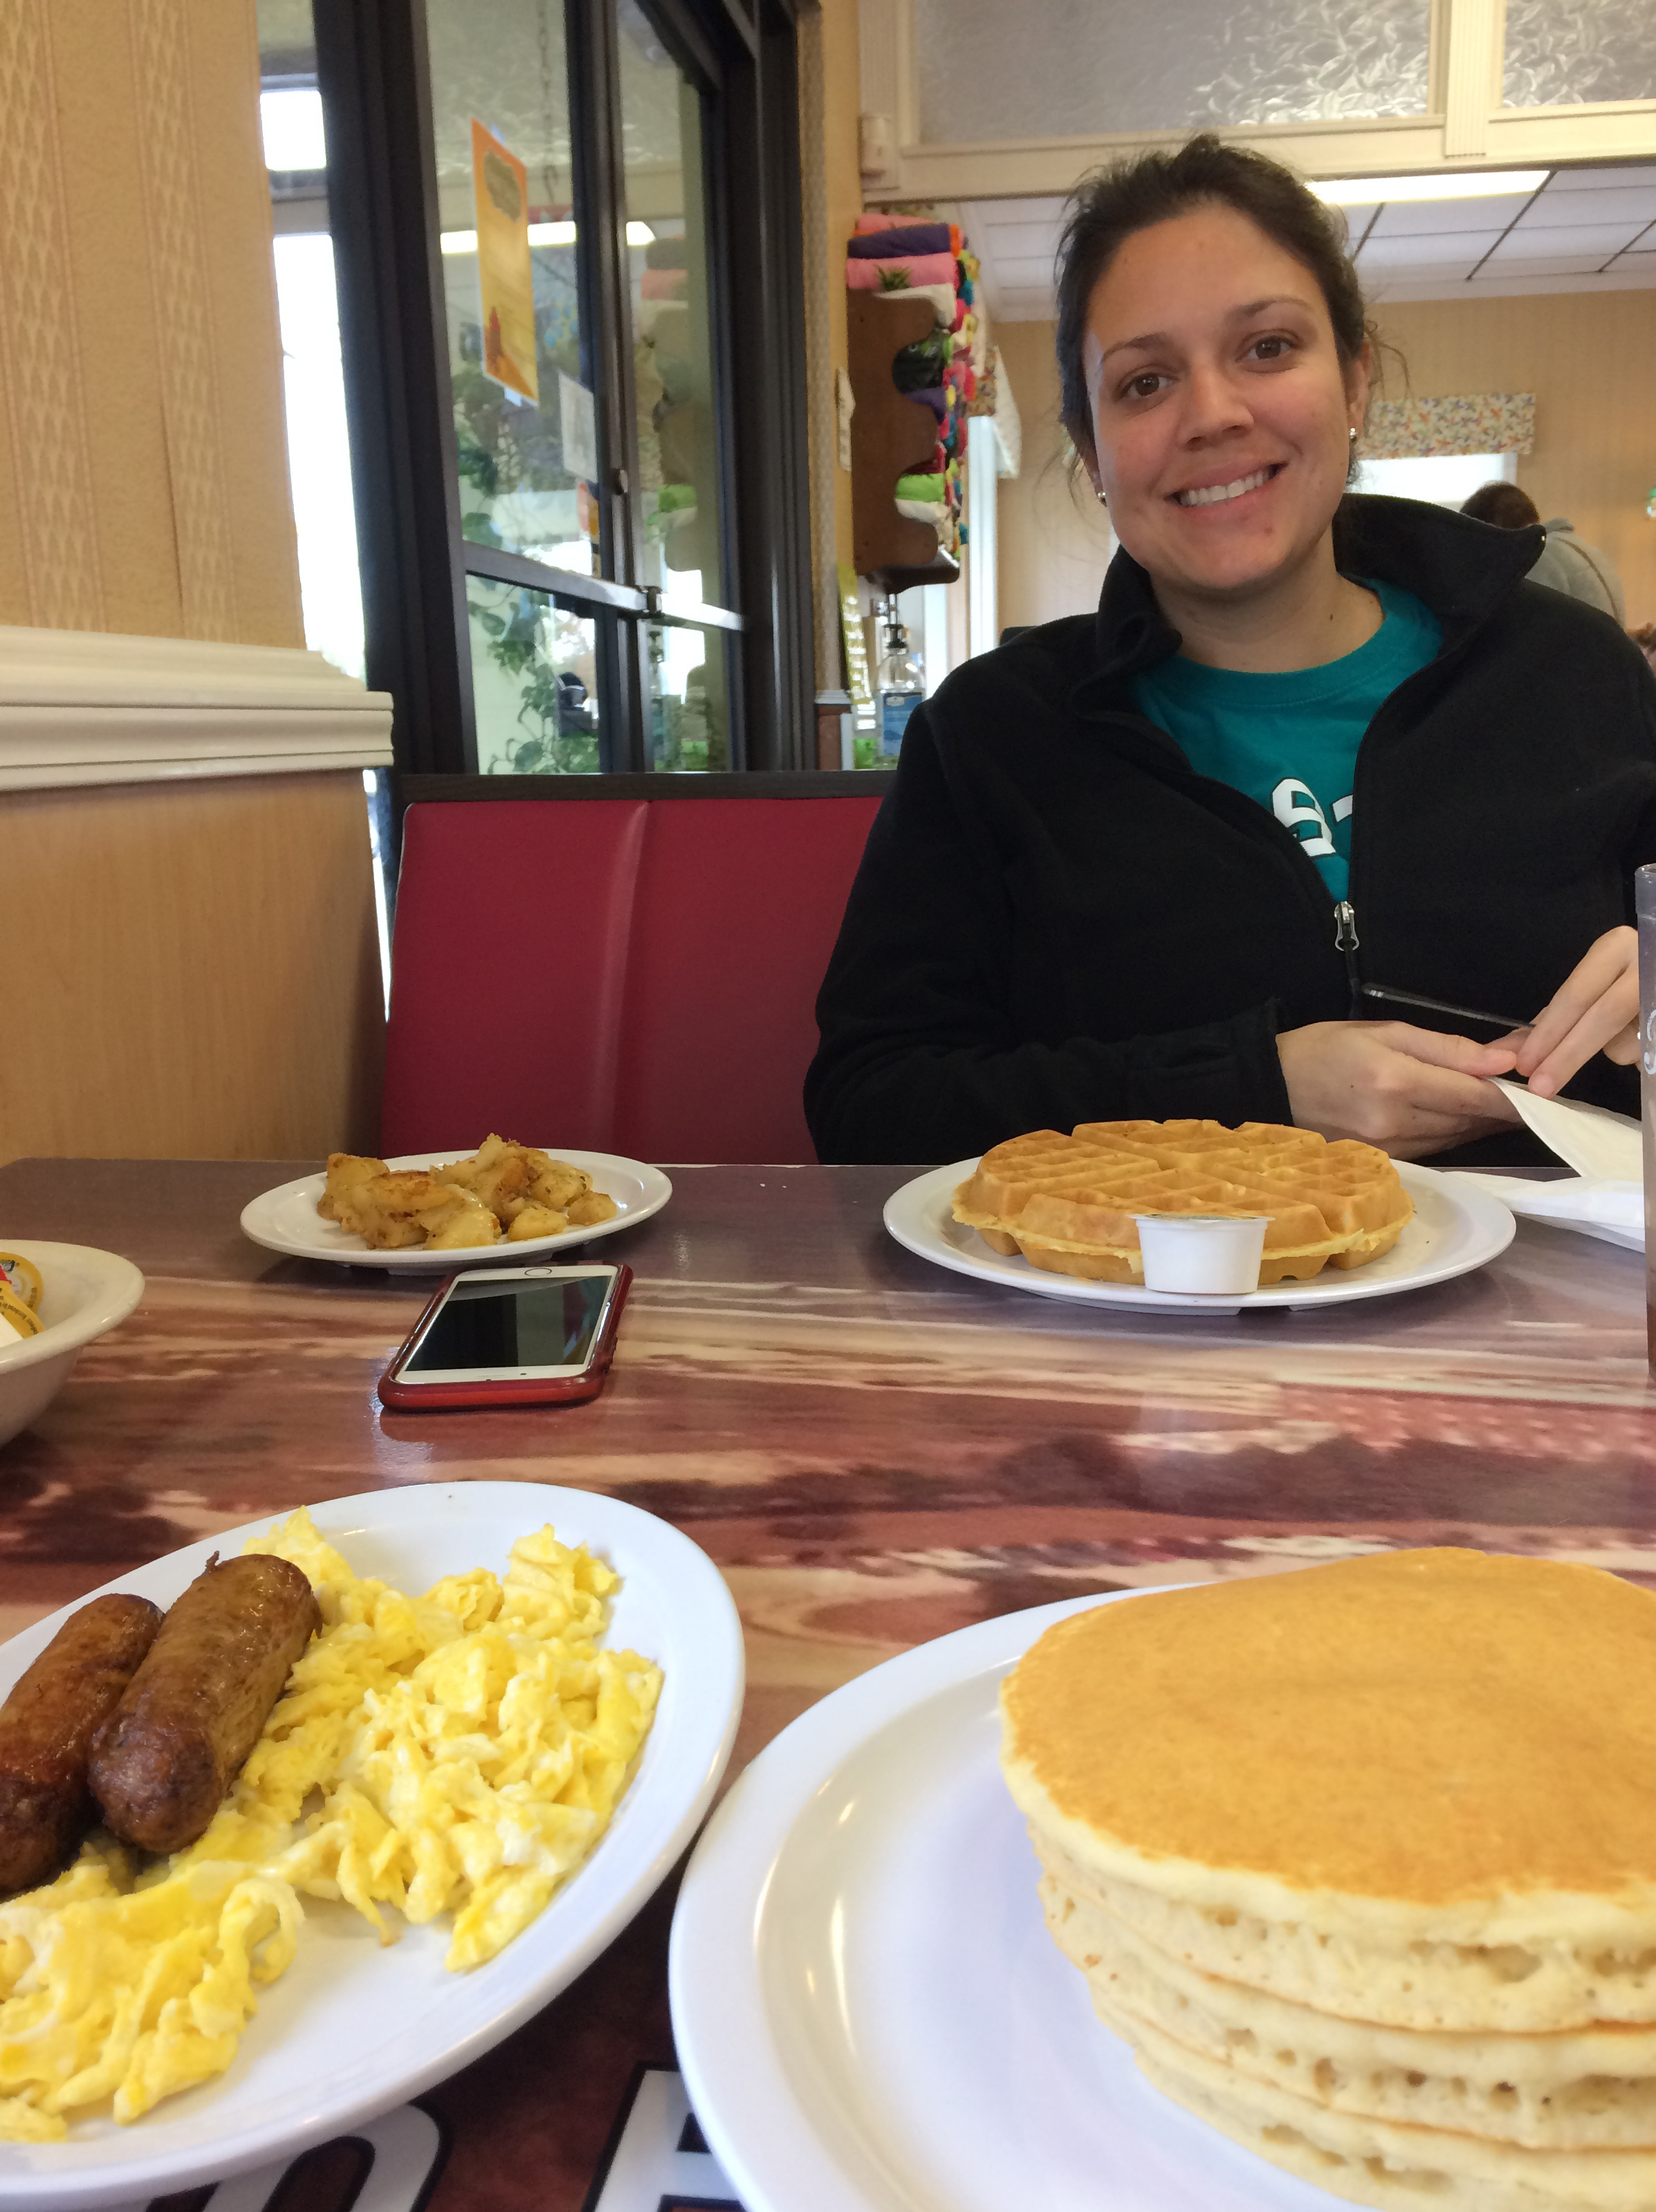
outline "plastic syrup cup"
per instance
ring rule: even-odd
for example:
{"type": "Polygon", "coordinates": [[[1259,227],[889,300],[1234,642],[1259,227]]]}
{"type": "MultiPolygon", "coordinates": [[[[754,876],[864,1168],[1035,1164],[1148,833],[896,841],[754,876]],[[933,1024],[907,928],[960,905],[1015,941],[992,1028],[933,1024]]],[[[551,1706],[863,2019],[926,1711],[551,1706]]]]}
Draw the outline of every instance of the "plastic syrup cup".
{"type": "Polygon", "coordinates": [[[1220,1296],[1245,1294],[1257,1289],[1268,1217],[1135,1214],[1140,1237],[1145,1288],[1159,1291],[1220,1296]]]}

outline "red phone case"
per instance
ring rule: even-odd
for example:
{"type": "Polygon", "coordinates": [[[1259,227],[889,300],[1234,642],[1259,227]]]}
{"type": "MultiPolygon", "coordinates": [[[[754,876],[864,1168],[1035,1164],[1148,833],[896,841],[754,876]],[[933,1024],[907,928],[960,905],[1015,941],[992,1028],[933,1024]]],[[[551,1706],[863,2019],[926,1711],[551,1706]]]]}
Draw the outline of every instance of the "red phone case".
{"type": "Polygon", "coordinates": [[[441,1384],[407,1384],[398,1379],[396,1372],[431,1313],[458,1278],[454,1274],[446,1279],[426,1307],[378,1382],[378,1395],[383,1407],[400,1412],[537,1404],[582,1402],[598,1395],[611,1364],[621,1314],[633,1280],[632,1271],[624,1264],[616,1267],[616,1285],[605,1322],[594,1341],[590,1361],[579,1376],[560,1378],[468,1382],[441,1384]]]}

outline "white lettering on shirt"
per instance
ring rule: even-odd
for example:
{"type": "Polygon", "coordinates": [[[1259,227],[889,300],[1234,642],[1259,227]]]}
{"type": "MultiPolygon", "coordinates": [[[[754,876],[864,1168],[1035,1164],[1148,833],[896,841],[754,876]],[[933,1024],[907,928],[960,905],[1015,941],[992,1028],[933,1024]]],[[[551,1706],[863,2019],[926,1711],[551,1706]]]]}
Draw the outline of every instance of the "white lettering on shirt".
{"type": "Polygon", "coordinates": [[[1298,779],[1286,778],[1278,782],[1272,793],[1272,805],[1278,821],[1297,833],[1298,825],[1314,826],[1314,834],[1302,836],[1300,841],[1308,857],[1334,857],[1336,850],[1328,819],[1311,788],[1298,779]]]}

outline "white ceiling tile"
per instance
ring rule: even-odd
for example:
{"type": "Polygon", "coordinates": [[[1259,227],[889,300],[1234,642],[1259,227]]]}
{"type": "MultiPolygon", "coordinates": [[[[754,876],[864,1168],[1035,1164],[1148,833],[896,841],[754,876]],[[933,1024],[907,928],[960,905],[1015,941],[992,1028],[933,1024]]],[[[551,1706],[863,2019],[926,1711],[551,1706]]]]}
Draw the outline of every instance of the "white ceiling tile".
{"type": "Polygon", "coordinates": [[[1536,193],[1520,221],[1523,228],[1624,222],[1637,226],[1656,221],[1656,182],[1639,187],[1557,193],[1549,189],[1536,193]]]}
{"type": "Polygon", "coordinates": [[[1638,234],[1639,227],[1621,222],[1598,226],[1534,228],[1525,222],[1508,233],[1495,249],[1495,258],[1520,260],[1596,255],[1601,262],[1629,246],[1638,234]]]}
{"type": "Polygon", "coordinates": [[[1596,190],[1631,185],[1656,187],[1656,163],[1629,163],[1556,170],[1545,190],[1549,193],[1562,191],[1596,190]]]}
{"type": "Polygon", "coordinates": [[[1469,199],[1388,203],[1381,208],[1370,235],[1374,238],[1482,230],[1499,232],[1531,204],[1533,195],[1521,193],[1469,199]]]}
{"type": "Polygon", "coordinates": [[[1588,254],[1526,258],[1495,257],[1487,263],[1474,279],[1475,283],[1518,275],[1532,276],[1582,275],[1593,274],[1603,266],[1602,258],[1588,254]]]}
{"type": "Polygon", "coordinates": [[[1033,197],[1026,198],[988,199],[967,202],[962,207],[964,227],[1006,221],[1046,221],[1057,227],[1062,221],[1068,202],[1062,197],[1033,197]]]}
{"type": "Polygon", "coordinates": [[[1468,232],[1419,238],[1396,239],[1373,237],[1366,243],[1357,260],[1361,270],[1455,264],[1468,267],[1490,251],[1500,234],[1499,231],[1468,232]]]}
{"type": "Polygon", "coordinates": [[[1036,223],[995,224],[967,234],[978,252],[990,252],[999,264],[1015,257],[1044,261],[1050,269],[1053,262],[1060,234],[1056,227],[1036,223]]]}

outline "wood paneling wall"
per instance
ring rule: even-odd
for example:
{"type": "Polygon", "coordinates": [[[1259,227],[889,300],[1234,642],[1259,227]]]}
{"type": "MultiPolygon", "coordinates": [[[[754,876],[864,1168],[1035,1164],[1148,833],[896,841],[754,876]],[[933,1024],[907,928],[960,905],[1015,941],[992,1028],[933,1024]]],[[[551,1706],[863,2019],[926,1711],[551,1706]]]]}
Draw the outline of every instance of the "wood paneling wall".
{"type": "Polygon", "coordinates": [[[0,622],[283,645],[303,643],[286,458],[268,193],[259,133],[259,64],[254,0],[6,0],[0,7],[0,622]]]}
{"type": "MultiPolygon", "coordinates": [[[[1629,624],[1656,620],[1656,523],[1645,514],[1646,495],[1656,481],[1656,289],[1381,305],[1375,313],[1381,336],[1399,349],[1407,365],[1407,388],[1421,398],[1494,391],[1534,392],[1537,402],[1535,451],[1518,459],[1518,479],[1546,519],[1563,514],[1583,538],[1609,552],[1624,580],[1629,624]]],[[[1404,397],[1403,374],[1387,363],[1386,396],[1404,397]]]]}
{"type": "MultiPolygon", "coordinates": [[[[0,623],[290,647],[304,642],[287,464],[268,189],[259,137],[255,0],[0,0],[0,623]]],[[[0,797],[0,878],[9,921],[0,1000],[0,1159],[24,1152],[75,1155],[311,1155],[374,1139],[382,1025],[366,810],[360,773],[7,792],[0,797]]]]}
{"type": "Polygon", "coordinates": [[[1113,542],[1106,517],[1084,477],[1070,478],[1067,445],[1058,419],[1058,380],[1053,349],[1054,326],[1050,323],[995,324],[994,333],[1023,422],[1023,453],[1020,476],[1000,483],[997,494],[998,616],[1001,627],[1037,624],[1061,616],[1095,611],[1113,542]]]}
{"type": "Polygon", "coordinates": [[[8,936],[0,1021],[0,1159],[27,1154],[88,1157],[320,1157],[332,1148],[376,1147],[381,993],[362,776],[350,772],[11,793],[0,805],[0,881],[17,928],[8,936]]]}

